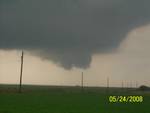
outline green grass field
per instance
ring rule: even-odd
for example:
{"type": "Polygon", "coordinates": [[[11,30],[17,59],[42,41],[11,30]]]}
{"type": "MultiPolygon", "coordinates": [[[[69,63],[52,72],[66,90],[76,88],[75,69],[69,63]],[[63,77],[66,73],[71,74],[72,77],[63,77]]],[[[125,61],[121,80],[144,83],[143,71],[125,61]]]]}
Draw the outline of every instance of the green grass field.
{"type": "Polygon", "coordinates": [[[23,89],[23,93],[19,94],[16,90],[16,86],[7,86],[3,85],[5,86],[0,86],[0,113],[150,113],[150,93],[148,92],[141,92],[133,90],[119,89],[112,88],[107,91],[106,88],[86,88],[83,90],[79,87],[64,87],[34,86],[24,86],[23,89]],[[108,100],[109,95],[141,95],[144,97],[144,101],[141,103],[110,103],[108,100]]]}

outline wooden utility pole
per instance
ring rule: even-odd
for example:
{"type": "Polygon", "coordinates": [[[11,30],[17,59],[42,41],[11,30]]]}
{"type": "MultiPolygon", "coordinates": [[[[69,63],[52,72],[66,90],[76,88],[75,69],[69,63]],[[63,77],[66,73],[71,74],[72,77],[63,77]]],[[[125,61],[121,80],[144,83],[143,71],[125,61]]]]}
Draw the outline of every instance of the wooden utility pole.
{"type": "Polygon", "coordinates": [[[106,94],[110,93],[109,92],[109,77],[107,77],[106,85],[107,84],[106,90],[106,94]]]}
{"type": "Polygon", "coordinates": [[[138,88],[138,82],[136,80],[136,88],[138,88]]]}
{"type": "Polygon", "coordinates": [[[23,61],[24,55],[23,57],[24,53],[22,50],[21,61],[21,65],[20,76],[20,80],[19,89],[19,93],[23,92],[22,91],[22,80],[23,68],[23,61]]]}
{"type": "Polygon", "coordinates": [[[122,90],[124,87],[124,82],[122,80],[122,90]]]}
{"type": "Polygon", "coordinates": [[[107,88],[109,88],[109,77],[107,77],[107,88]]]}
{"type": "Polygon", "coordinates": [[[82,71],[81,80],[81,86],[83,90],[83,73],[82,71]]]}
{"type": "Polygon", "coordinates": [[[132,82],[130,82],[130,88],[132,88],[132,82]]]}

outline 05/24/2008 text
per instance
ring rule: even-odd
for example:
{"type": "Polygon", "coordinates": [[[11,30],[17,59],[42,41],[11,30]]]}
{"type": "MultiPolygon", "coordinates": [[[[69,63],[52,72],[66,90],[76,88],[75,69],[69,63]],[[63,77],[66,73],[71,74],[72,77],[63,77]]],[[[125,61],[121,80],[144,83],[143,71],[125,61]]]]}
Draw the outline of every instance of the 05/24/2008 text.
{"type": "Polygon", "coordinates": [[[143,102],[144,99],[143,96],[109,96],[109,98],[108,99],[110,103],[118,103],[116,102],[123,103],[139,103],[143,102]]]}

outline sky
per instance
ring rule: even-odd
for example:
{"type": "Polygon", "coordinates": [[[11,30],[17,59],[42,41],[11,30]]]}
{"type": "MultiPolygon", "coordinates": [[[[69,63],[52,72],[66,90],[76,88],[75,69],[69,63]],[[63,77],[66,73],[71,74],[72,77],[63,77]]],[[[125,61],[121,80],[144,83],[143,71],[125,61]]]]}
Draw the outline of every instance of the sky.
{"type": "Polygon", "coordinates": [[[25,54],[24,60],[23,81],[24,84],[61,85],[80,85],[81,81],[81,72],[84,72],[84,86],[106,86],[106,81],[108,77],[110,81],[110,86],[115,86],[120,87],[123,81],[124,86],[130,86],[135,87],[136,83],[139,85],[145,84],[146,85],[150,85],[150,78],[149,74],[150,62],[150,51],[149,53],[150,45],[150,26],[149,1],[145,0],[93,0],[68,0],[64,1],[56,0],[47,0],[43,1],[39,0],[13,0],[15,1],[2,0],[0,3],[0,83],[7,83],[14,84],[19,83],[21,49],[24,50],[25,54]]]}

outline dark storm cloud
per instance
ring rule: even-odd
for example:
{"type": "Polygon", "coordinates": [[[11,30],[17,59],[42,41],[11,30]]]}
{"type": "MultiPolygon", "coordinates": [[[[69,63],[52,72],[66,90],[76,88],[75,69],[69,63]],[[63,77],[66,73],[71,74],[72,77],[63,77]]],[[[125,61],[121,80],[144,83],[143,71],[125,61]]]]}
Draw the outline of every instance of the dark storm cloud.
{"type": "Polygon", "coordinates": [[[13,0],[15,1],[7,0],[0,0],[0,49],[20,49],[35,50],[34,54],[39,56],[43,58],[49,59],[53,61],[58,63],[65,68],[69,69],[74,66],[76,67],[85,68],[89,67],[91,60],[91,56],[94,54],[104,52],[109,52],[117,48],[120,43],[125,37],[127,33],[131,30],[135,28],[150,23],[150,6],[150,1],[146,0],[13,0]]]}

